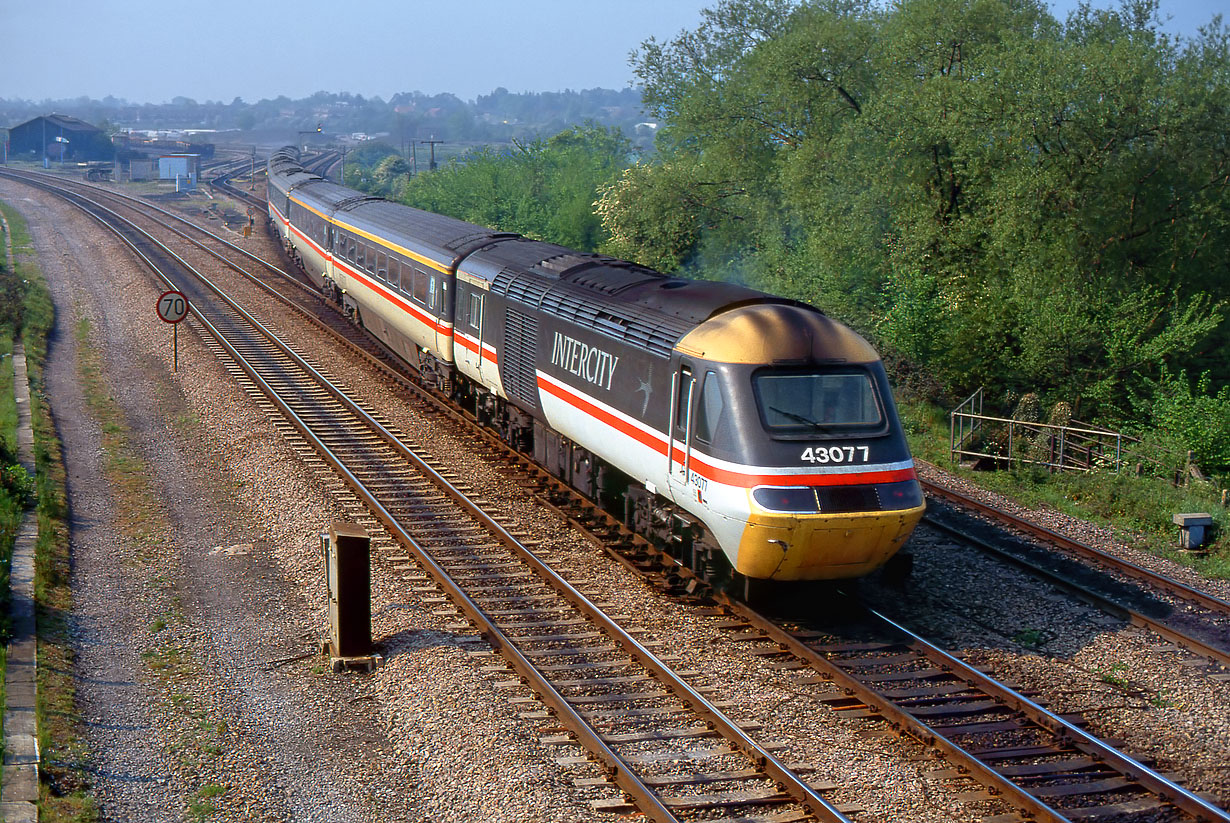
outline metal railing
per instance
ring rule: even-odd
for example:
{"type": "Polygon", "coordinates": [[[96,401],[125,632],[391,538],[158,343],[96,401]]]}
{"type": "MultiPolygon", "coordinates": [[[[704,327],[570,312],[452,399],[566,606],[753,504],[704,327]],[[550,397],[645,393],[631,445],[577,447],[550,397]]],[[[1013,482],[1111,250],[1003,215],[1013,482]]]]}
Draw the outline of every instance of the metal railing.
{"type": "Polygon", "coordinates": [[[964,401],[951,413],[950,422],[950,447],[953,463],[958,460],[957,453],[965,454],[961,449],[974,442],[974,438],[982,427],[984,419],[982,414],[983,406],[983,390],[981,387],[964,401]]]}
{"type": "Polygon", "coordinates": [[[1192,473],[1191,457],[1149,446],[1139,439],[1107,428],[1074,420],[1065,425],[1032,422],[983,414],[983,394],[981,388],[950,412],[950,456],[952,461],[988,459],[998,464],[1024,464],[1042,466],[1053,472],[1089,472],[1098,470],[1120,472],[1127,466],[1140,473],[1145,472],[1171,477],[1177,481],[1192,473]]]}

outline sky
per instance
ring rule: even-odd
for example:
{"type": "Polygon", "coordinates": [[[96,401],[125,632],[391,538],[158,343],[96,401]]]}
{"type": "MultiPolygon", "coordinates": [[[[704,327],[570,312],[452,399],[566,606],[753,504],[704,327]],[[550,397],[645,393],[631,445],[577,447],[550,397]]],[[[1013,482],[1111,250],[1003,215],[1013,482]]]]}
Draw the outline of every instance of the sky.
{"type": "MultiPolygon", "coordinates": [[[[387,98],[402,91],[450,92],[467,101],[502,86],[513,92],[575,90],[598,87],[620,89],[635,83],[628,54],[651,36],[664,41],[701,23],[701,10],[716,5],[716,0],[459,0],[352,0],[346,3],[304,0],[291,4],[246,0],[212,0],[208,3],[171,4],[149,0],[72,0],[56,3],[37,0],[0,0],[0,99],[51,100],[112,96],[137,103],[163,103],[177,96],[230,103],[237,96],[248,102],[284,95],[295,100],[321,90],[387,98]],[[236,31],[223,34],[223,20],[243,21],[236,31]]],[[[1230,0],[1161,0],[1161,14],[1170,32],[1190,36],[1217,13],[1230,23],[1230,0]]],[[[1050,0],[1056,16],[1063,19],[1079,0],[1050,0]]],[[[1095,7],[1117,7],[1117,0],[1092,0],[1095,7]]]]}

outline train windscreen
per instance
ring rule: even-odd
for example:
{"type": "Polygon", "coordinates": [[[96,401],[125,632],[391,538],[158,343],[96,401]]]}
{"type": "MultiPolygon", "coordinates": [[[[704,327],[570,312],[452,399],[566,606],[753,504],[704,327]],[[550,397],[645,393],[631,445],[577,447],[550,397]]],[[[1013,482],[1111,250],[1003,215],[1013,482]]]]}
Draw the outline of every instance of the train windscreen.
{"type": "Polygon", "coordinates": [[[762,372],[755,375],[753,381],[762,419],[770,430],[789,432],[825,431],[832,429],[864,429],[881,427],[883,418],[871,376],[863,371],[843,371],[839,372],[762,372]]]}

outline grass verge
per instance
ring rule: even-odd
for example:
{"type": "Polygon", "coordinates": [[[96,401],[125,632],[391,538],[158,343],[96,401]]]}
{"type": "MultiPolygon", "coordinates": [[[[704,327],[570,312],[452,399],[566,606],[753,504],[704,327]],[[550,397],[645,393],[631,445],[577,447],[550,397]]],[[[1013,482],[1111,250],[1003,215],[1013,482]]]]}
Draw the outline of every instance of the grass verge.
{"type": "Polygon", "coordinates": [[[905,401],[900,402],[901,417],[913,454],[979,487],[999,493],[1030,508],[1049,508],[1108,527],[1136,547],[1192,568],[1210,578],[1230,578],[1230,512],[1221,504],[1219,491],[1214,484],[1194,482],[1187,486],[1176,486],[1166,479],[1129,473],[1053,474],[1035,467],[1017,467],[1004,471],[975,471],[951,464],[949,452],[949,421],[947,412],[930,405],[905,401]],[[1213,540],[1206,545],[1207,553],[1198,554],[1179,551],[1178,530],[1172,521],[1173,514],[1182,512],[1209,512],[1216,525],[1213,540]]]}
{"type": "MultiPolygon", "coordinates": [[[[52,410],[43,391],[43,370],[46,358],[47,340],[54,321],[53,305],[44,280],[36,264],[24,221],[10,206],[0,203],[13,235],[14,271],[4,271],[0,292],[17,295],[20,301],[19,323],[26,354],[31,390],[31,410],[34,438],[35,473],[34,484],[38,533],[35,551],[35,592],[38,627],[38,701],[36,709],[41,754],[41,793],[39,818],[46,823],[91,823],[98,819],[97,807],[89,794],[85,747],[79,732],[81,722],[76,708],[73,651],[66,620],[71,611],[68,526],[64,468],[52,410]]],[[[11,397],[11,379],[3,394],[11,397]]],[[[5,372],[11,375],[11,359],[5,372]]]]}

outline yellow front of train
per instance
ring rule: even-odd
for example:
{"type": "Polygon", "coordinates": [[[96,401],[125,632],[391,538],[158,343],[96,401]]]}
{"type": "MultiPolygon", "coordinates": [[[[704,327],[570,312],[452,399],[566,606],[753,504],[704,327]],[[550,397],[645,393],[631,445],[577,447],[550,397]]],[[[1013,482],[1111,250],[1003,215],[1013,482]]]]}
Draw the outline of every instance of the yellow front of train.
{"type": "Polygon", "coordinates": [[[696,401],[697,429],[715,432],[711,449],[699,441],[696,464],[715,481],[708,488],[710,501],[719,499],[718,488],[725,490],[727,516],[739,509],[741,532],[729,534],[723,547],[735,570],[749,578],[782,581],[838,579],[867,575],[885,564],[907,541],[926,508],[882,363],[874,349],[854,331],[813,309],[798,304],[760,303],[729,310],[697,326],[676,345],[681,357],[698,371],[720,376],[723,394],[711,406],[736,411],[737,427],[723,429],[706,418],[708,398],[703,389],[696,401]]]}

